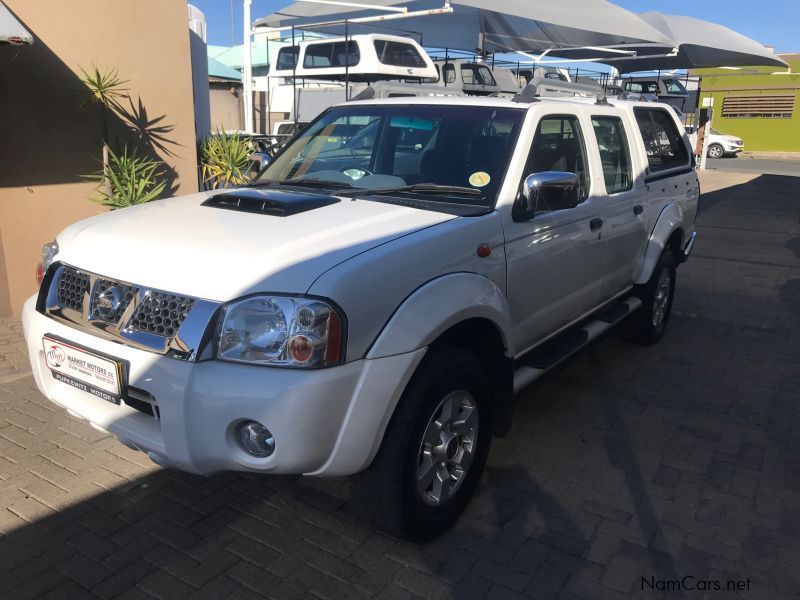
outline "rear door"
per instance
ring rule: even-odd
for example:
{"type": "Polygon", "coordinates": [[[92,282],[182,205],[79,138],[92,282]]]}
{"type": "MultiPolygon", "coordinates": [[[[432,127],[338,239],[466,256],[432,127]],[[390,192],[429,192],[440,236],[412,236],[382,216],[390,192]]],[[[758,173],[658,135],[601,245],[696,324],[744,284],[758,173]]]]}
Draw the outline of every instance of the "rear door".
{"type": "Polygon", "coordinates": [[[605,242],[602,246],[605,263],[604,274],[599,293],[600,300],[606,300],[631,286],[644,253],[647,237],[647,218],[645,207],[647,196],[646,185],[641,178],[637,179],[634,174],[641,169],[634,164],[631,149],[634,138],[619,115],[592,115],[591,120],[596,148],[592,150],[598,154],[606,196],[598,200],[603,206],[605,224],[602,229],[602,237],[605,242]]]}

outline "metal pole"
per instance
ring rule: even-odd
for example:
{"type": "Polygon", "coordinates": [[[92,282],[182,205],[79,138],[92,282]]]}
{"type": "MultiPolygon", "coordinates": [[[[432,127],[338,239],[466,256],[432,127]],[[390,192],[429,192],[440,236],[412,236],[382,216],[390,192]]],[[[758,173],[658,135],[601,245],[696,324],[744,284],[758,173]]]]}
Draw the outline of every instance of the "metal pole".
{"type": "Polygon", "coordinates": [[[293,74],[292,79],[293,97],[292,116],[295,126],[295,132],[297,129],[298,118],[297,111],[297,99],[296,76],[297,63],[298,63],[300,55],[299,48],[295,49],[296,45],[295,38],[295,28],[293,24],[291,29],[292,37],[292,48],[293,54],[296,52],[293,62],[293,74]]]}
{"type": "Polygon", "coordinates": [[[252,27],[251,18],[251,0],[244,0],[243,5],[243,27],[244,31],[243,40],[243,77],[244,105],[245,116],[244,121],[244,129],[248,132],[253,132],[253,95],[251,44],[251,31],[252,27]]]}
{"type": "Polygon", "coordinates": [[[350,49],[348,20],[345,19],[345,85],[345,101],[349,101],[349,63],[350,57],[349,53],[350,49]]]}

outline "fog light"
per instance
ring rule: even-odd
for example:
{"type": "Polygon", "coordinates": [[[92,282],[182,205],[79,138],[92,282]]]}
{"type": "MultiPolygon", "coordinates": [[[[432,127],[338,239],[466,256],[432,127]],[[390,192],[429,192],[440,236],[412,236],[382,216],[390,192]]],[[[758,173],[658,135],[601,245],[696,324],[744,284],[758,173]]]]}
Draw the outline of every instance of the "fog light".
{"type": "Polygon", "coordinates": [[[266,427],[259,423],[254,421],[250,421],[242,424],[239,429],[240,442],[244,450],[250,454],[257,457],[268,457],[274,452],[275,446],[275,441],[271,433],[266,427]]]}

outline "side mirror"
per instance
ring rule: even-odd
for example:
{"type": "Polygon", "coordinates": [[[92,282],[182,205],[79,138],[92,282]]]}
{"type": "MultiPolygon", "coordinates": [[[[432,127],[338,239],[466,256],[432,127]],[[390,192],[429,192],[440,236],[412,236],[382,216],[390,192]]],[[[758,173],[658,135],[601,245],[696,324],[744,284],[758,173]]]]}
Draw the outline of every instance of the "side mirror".
{"type": "Polygon", "coordinates": [[[569,208],[573,208],[579,204],[578,190],[579,186],[579,178],[575,173],[558,171],[548,171],[529,175],[525,178],[521,195],[515,203],[512,210],[512,216],[515,221],[523,221],[532,219],[536,213],[545,210],[557,210],[569,208]]]}

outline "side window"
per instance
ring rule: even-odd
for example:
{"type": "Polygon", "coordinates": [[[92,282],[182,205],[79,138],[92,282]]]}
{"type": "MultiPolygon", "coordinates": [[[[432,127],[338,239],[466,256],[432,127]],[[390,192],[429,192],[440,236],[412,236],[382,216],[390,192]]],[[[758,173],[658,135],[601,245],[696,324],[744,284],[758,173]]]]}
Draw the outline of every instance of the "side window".
{"type": "Polygon", "coordinates": [[[682,137],[670,115],[662,109],[636,107],[634,111],[643,140],[651,171],[660,171],[689,165],[689,156],[682,137]]]}
{"type": "Polygon", "coordinates": [[[686,90],[682,84],[678,81],[673,79],[664,79],[663,82],[665,86],[667,92],[671,94],[687,94],[686,90]]]}
{"type": "Polygon", "coordinates": [[[489,68],[484,65],[468,64],[461,64],[461,71],[463,83],[468,85],[472,84],[496,86],[496,82],[489,68]]]}
{"type": "Polygon", "coordinates": [[[305,57],[303,63],[303,68],[315,68],[336,67],[353,66],[359,63],[360,55],[358,44],[352,41],[346,42],[311,44],[307,47],[305,57]]]}
{"type": "Polygon", "coordinates": [[[455,72],[455,68],[453,64],[448,63],[444,65],[443,70],[445,83],[454,83],[456,77],[455,72]]]}
{"type": "Polygon", "coordinates": [[[624,128],[621,119],[614,117],[602,117],[598,116],[591,119],[598,145],[607,193],[612,194],[631,189],[632,185],[631,159],[624,128]]]}
{"type": "Polygon", "coordinates": [[[284,47],[279,50],[276,63],[276,70],[294,70],[299,53],[299,46],[292,46],[290,47],[284,47]]]}
{"type": "MultiPolygon", "coordinates": [[[[564,115],[543,117],[537,127],[532,146],[526,165],[524,176],[536,173],[551,171],[571,172],[579,176],[578,197],[581,202],[588,197],[589,185],[585,145],[577,116],[564,115]]],[[[556,199],[549,199],[549,209],[554,210],[561,208],[556,199]]]]}
{"type": "Polygon", "coordinates": [[[424,60],[413,45],[403,43],[384,40],[375,40],[374,45],[378,58],[381,63],[394,66],[411,67],[426,67],[424,60]]]}

